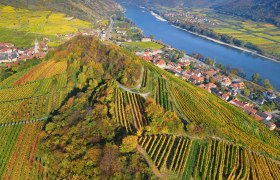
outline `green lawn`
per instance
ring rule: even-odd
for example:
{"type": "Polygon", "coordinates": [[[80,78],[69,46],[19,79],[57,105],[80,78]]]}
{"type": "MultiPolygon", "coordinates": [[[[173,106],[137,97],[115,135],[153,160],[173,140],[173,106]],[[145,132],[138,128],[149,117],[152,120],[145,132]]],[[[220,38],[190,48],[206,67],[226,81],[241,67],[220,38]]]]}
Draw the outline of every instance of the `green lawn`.
{"type": "Polygon", "coordinates": [[[128,47],[130,47],[134,49],[140,50],[151,49],[160,49],[164,47],[164,46],[155,42],[127,42],[123,44],[130,46],[128,47]]]}

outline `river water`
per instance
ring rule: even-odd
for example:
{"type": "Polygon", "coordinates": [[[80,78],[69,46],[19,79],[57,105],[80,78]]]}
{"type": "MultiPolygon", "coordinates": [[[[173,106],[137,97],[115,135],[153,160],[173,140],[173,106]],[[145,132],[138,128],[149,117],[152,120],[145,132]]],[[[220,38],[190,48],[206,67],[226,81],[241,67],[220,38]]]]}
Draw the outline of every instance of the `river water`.
{"type": "Polygon", "coordinates": [[[269,60],[252,54],[247,52],[223,45],[214,42],[192,34],[172,26],[165,21],[161,21],[156,18],[148,11],[144,10],[139,7],[135,6],[125,5],[126,10],[125,14],[127,18],[131,19],[137,26],[143,30],[146,36],[154,35],[155,39],[159,40],[167,44],[172,46],[177,49],[186,51],[187,54],[198,53],[202,54],[205,57],[209,57],[216,60],[217,63],[220,63],[233,68],[238,68],[246,74],[246,79],[250,80],[253,73],[259,73],[262,79],[269,79],[274,88],[276,88],[279,92],[280,88],[280,63],[269,60]]]}

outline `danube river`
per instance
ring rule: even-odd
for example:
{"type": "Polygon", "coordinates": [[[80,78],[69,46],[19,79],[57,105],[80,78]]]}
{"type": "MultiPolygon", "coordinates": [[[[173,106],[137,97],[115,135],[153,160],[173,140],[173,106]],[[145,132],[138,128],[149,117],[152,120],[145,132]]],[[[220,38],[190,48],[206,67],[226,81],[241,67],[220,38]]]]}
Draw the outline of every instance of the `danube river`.
{"type": "Polygon", "coordinates": [[[280,63],[269,60],[252,54],[241,50],[235,49],[231,47],[223,45],[217,43],[195,35],[179,29],[169,24],[165,21],[161,21],[156,18],[148,11],[144,10],[139,7],[133,6],[125,6],[126,10],[125,14],[127,18],[131,19],[137,26],[143,30],[146,36],[154,35],[155,39],[159,40],[167,44],[172,46],[177,49],[186,51],[187,54],[198,53],[202,54],[205,57],[209,57],[216,60],[217,63],[220,63],[233,68],[238,68],[246,74],[246,79],[250,80],[253,73],[259,73],[263,79],[268,78],[275,89],[280,90],[280,63]]]}

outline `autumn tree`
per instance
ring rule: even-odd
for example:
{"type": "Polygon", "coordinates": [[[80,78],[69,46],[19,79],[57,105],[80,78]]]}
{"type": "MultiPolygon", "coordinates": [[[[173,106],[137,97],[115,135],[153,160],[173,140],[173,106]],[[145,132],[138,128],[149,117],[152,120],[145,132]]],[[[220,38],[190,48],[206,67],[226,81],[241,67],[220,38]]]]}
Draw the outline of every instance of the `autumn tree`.
{"type": "Polygon", "coordinates": [[[260,74],[258,73],[254,73],[252,76],[252,81],[255,83],[259,83],[261,79],[260,74]]]}
{"type": "Polygon", "coordinates": [[[138,139],[137,136],[130,135],[130,136],[125,137],[122,141],[122,145],[120,147],[120,152],[125,153],[133,152],[136,148],[138,144],[137,139],[138,139]]]}
{"type": "Polygon", "coordinates": [[[265,88],[269,89],[273,89],[273,87],[268,79],[265,79],[263,82],[265,88]]]}

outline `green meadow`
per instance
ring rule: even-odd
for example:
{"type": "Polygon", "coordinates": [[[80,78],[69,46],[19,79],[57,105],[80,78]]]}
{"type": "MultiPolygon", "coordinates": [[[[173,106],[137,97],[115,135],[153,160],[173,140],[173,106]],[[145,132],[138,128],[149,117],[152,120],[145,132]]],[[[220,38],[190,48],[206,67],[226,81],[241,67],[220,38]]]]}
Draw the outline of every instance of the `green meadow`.
{"type": "Polygon", "coordinates": [[[159,49],[163,48],[163,45],[159,44],[155,42],[128,42],[124,43],[124,44],[131,48],[135,49],[136,50],[154,49],[159,49]]]}

